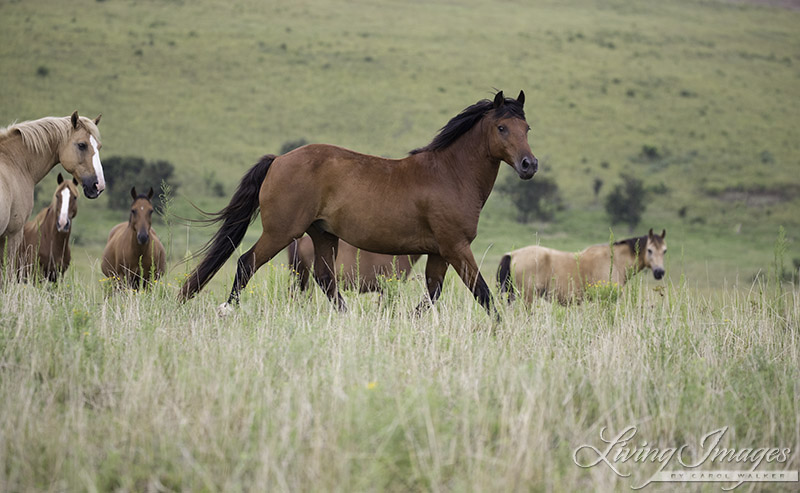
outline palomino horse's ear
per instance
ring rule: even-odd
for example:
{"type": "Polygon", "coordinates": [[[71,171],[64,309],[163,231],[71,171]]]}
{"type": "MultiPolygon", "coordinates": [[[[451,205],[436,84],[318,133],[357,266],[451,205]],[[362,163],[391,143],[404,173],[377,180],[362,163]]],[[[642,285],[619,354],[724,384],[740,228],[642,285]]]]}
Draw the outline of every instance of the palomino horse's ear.
{"type": "Polygon", "coordinates": [[[666,234],[666,230],[664,229],[662,229],[661,238],[664,239],[666,234]]]}
{"type": "Polygon", "coordinates": [[[64,179],[61,173],[59,173],[57,177],[57,183],[59,186],[62,182],[63,184],[64,179]]]}
{"type": "Polygon", "coordinates": [[[505,101],[503,93],[503,91],[499,91],[495,96],[493,104],[494,108],[498,108],[502,106],[503,105],[505,101]]]}
{"type": "Polygon", "coordinates": [[[136,189],[135,191],[135,185],[131,190],[131,196],[135,201],[137,197],[136,189]]]}
{"type": "Polygon", "coordinates": [[[521,90],[517,98],[517,102],[521,105],[524,105],[525,99],[525,95],[523,90],[521,90]]]}
{"type": "Polygon", "coordinates": [[[79,118],[77,109],[72,113],[71,118],[71,122],[74,129],[77,129],[79,118]]]}
{"type": "Polygon", "coordinates": [[[651,238],[655,237],[654,236],[653,230],[652,227],[649,231],[648,236],[651,238]]]}
{"type": "Polygon", "coordinates": [[[148,194],[148,200],[152,199],[153,195],[154,195],[154,191],[152,187],[150,187],[148,194]]]}
{"type": "Polygon", "coordinates": [[[94,120],[94,122],[96,126],[99,125],[99,121],[101,120],[102,114],[103,113],[99,114],[98,115],[94,120]]]}
{"type": "Polygon", "coordinates": [[[73,177],[73,180],[72,181],[75,186],[78,186],[79,184],[78,180],[77,179],[73,177]]]}

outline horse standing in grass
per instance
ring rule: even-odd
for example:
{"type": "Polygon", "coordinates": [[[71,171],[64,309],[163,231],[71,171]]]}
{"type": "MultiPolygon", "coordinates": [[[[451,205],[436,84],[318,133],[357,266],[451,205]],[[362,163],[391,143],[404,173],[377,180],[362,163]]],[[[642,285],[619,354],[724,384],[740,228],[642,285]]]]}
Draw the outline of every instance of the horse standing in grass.
{"type": "Polygon", "coordinates": [[[505,98],[501,90],[492,100],[482,100],[464,110],[448,122],[429,145],[411,152],[407,158],[396,160],[366,155],[330,145],[307,145],[279,157],[266,155],[246,173],[228,206],[208,219],[209,223],[222,222],[221,227],[204,249],[205,256],[182,286],[180,297],[183,301],[194,296],[222,266],[241,242],[249,224],[260,212],[263,231],[256,244],[239,258],[236,275],[228,302],[220,306],[221,313],[228,311],[256,270],[305,232],[311,237],[315,249],[314,276],[331,301],[342,311],[345,305],[339,293],[333,268],[340,238],[361,249],[389,255],[428,254],[426,273],[428,296],[418,308],[426,308],[439,297],[447,267],[451,265],[487,312],[493,311],[492,296],[469,247],[476,235],[479,215],[494,185],[501,161],[508,162],[522,179],[531,179],[539,166],[526,139],[530,126],[525,121],[523,92],[515,99],[505,98]]]}
{"type": "Polygon", "coordinates": [[[56,282],[69,266],[71,259],[69,240],[71,232],[72,221],[77,214],[78,184],[77,180],[65,181],[60,172],[57,177],[57,187],[49,206],[41,210],[33,220],[25,224],[23,231],[23,241],[19,252],[20,264],[22,268],[23,278],[38,274],[49,281],[56,282]]]}
{"type": "Polygon", "coordinates": [[[651,268],[655,279],[660,280],[664,275],[664,256],[668,250],[665,239],[666,231],[662,231],[661,235],[654,235],[651,228],[648,235],[619,241],[612,245],[606,244],[593,245],[578,253],[565,252],[535,245],[522,248],[509,253],[502,257],[497,275],[501,288],[501,293],[507,293],[509,302],[515,298],[513,280],[520,284],[527,304],[532,303],[534,295],[553,298],[564,304],[582,299],[586,285],[601,281],[610,281],[622,288],[631,277],[646,268],[651,268]]]}
{"type": "Polygon", "coordinates": [[[154,210],[151,200],[154,192],[151,186],[148,195],[137,194],[134,186],[130,191],[133,201],[128,222],[120,223],[112,228],[104,251],[101,269],[108,278],[115,278],[116,284],[138,289],[141,283],[156,280],[165,272],[166,260],[166,253],[163,246],[152,227],[152,217],[154,210]]]}
{"type": "Polygon", "coordinates": [[[91,199],[98,197],[105,187],[103,172],[98,152],[102,146],[97,126],[100,116],[92,120],[80,116],[75,112],[69,117],[49,117],[12,125],[0,130],[0,251],[4,258],[14,259],[22,242],[23,228],[33,209],[33,193],[35,184],[42,180],[53,167],[58,163],[83,185],[84,194],[91,199]]]}
{"type": "MultiPolygon", "coordinates": [[[[358,289],[361,293],[381,291],[379,277],[390,277],[395,276],[400,279],[405,278],[411,270],[414,263],[419,259],[420,255],[406,255],[392,256],[361,250],[339,239],[336,258],[335,271],[345,288],[358,289]]],[[[314,257],[314,247],[311,238],[307,236],[303,236],[290,244],[288,250],[289,261],[296,277],[298,286],[301,291],[306,291],[310,273],[313,267],[314,257]]]]}

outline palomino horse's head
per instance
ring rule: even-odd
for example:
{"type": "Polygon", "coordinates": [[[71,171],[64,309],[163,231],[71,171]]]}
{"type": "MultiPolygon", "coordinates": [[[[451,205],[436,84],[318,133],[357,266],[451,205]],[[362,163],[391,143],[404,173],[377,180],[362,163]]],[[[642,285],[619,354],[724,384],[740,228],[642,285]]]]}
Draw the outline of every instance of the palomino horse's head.
{"type": "Polygon", "coordinates": [[[57,177],[58,186],[54,194],[53,201],[54,212],[57,214],[56,219],[56,230],[61,233],[66,233],[70,231],[72,219],[77,215],[78,181],[74,178],[70,181],[65,181],[60,172],[57,177]]]}
{"type": "Polygon", "coordinates": [[[99,155],[99,150],[102,146],[97,126],[100,120],[101,114],[93,120],[83,117],[79,117],[76,110],[71,116],[71,130],[68,138],[61,146],[58,151],[61,165],[83,185],[84,194],[91,199],[98,197],[105,188],[105,181],[99,155]]]}
{"type": "Polygon", "coordinates": [[[136,234],[137,241],[139,245],[145,245],[149,240],[149,232],[151,228],[152,220],[152,216],[154,208],[151,202],[154,193],[152,186],[147,195],[137,193],[134,186],[131,190],[131,194],[133,201],[129,221],[129,226],[136,234]]]}
{"type": "Polygon", "coordinates": [[[527,137],[530,127],[525,119],[523,108],[525,96],[522,90],[516,100],[504,98],[502,90],[496,94],[493,103],[493,109],[485,119],[487,124],[489,144],[489,149],[492,156],[506,162],[515,170],[521,179],[526,180],[532,178],[538,169],[538,160],[533,154],[528,143],[527,137]]]}
{"type": "Polygon", "coordinates": [[[666,231],[663,229],[661,235],[654,235],[653,230],[650,228],[644,255],[644,264],[652,270],[655,279],[659,280],[663,278],[665,273],[664,264],[664,257],[667,251],[667,247],[665,239],[666,231]]]}

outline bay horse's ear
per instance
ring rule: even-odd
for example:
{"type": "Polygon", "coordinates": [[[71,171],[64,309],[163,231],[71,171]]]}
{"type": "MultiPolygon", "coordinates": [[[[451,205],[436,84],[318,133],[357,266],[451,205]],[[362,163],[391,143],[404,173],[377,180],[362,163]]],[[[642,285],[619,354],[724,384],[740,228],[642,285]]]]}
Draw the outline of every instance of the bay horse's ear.
{"type": "Polygon", "coordinates": [[[148,200],[152,199],[153,195],[154,195],[154,191],[152,187],[150,187],[147,198],[148,198],[148,200]]]}
{"type": "Polygon", "coordinates": [[[499,91],[496,95],[494,99],[493,105],[495,109],[500,107],[504,104],[505,100],[504,98],[503,91],[499,91]]]}
{"type": "Polygon", "coordinates": [[[666,230],[664,229],[662,229],[661,238],[664,239],[666,234],[666,230]]]}
{"type": "Polygon", "coordinates": [[[103,113],[99,114],[98,115],[94,120],[94,122],[96,126],[99,125],[99,121],[101,120],[102,114],[103,113]]]}
{"type": "Polygon", "coordinates": [[[57,183],[59,186],[62,182],[63,184],[64,179],[61,173],[59,173],[57,177],[57,183]]]}
{"type": "Polygon", "coordinates": [[[137,197],[136,189],[135,191],[135,185],[131,190],[131,196],[135,201],[137,197]]]}
{"type": "Polygon", "coordinates": [[[78,111],[76,110],[72,113],[71,118],[71,122],[74,129],[77,129],[78,122],[79,120],[78,111]]]}
{"type": "Polygon", "coordinates": [[[79,184],[78,180],[77,180],[74,176],[72,181],[75,186],[78,186],[79,184]]]}
{"type": "Polygon", "coordinates": [[[523,90],[521,90],[517,98],[517,101],[519,104],[524,106],[525,99],[525,95],[523,90]]]}
{"type": "Polygon", "coordinates": [[[649,231],[648,236],[651,238],[655,237],[654,236],[652,227],[649,231]]]}

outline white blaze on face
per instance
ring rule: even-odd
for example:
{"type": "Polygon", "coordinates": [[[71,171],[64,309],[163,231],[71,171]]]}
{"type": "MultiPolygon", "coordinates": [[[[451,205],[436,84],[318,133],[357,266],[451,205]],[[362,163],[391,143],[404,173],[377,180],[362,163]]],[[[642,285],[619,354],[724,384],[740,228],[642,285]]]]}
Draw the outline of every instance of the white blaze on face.
{"type": "Polygon", "coordinates": [[[70,200],[70,191],[68,187],[65,187],[61,192],[61,200],[62,200],[57,222],[58,227],[63,230],[63,229],[67,224],[69,217],[68,212],[70,200]]]}
{"type": "Polygon", "coordinates": [[[98,181],[97,188],[98,192],[104,191],[105,187],[105,182],[101,162],[99,157],[99,153],[98,144],[96,140],[93,136],[90,136],[90,142],[93,148],[94,153],[93,156],[93,167],[98,181]]]}

